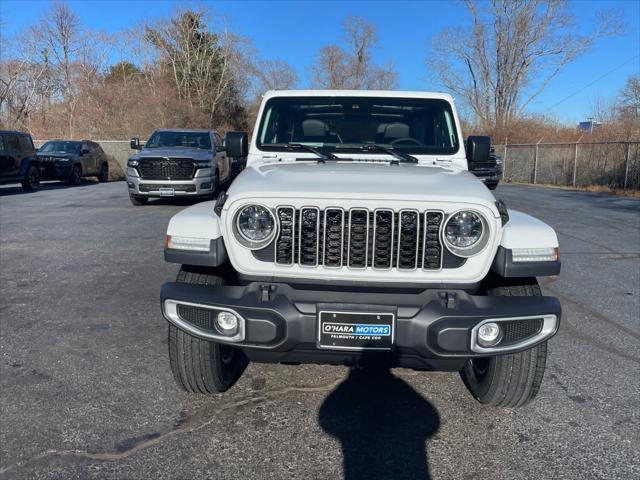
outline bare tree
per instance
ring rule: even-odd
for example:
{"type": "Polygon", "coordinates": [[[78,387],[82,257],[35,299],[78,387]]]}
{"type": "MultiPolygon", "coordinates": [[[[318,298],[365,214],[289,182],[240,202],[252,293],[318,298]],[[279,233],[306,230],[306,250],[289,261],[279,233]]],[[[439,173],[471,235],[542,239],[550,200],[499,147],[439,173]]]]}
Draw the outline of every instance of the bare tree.
{"type": "Polygon", "coordinates": [[[228,31],[224,25],[218,31],[213,31],[209,26],[212,22],[207,12],[203,9],[195,10],[180,10],[170,18],[145,27],[145,39],[159,51],[159,60],[166,68],[174,83],[180,97],[186,101],[192,109],[207,110],[212,126],[220,116],[218,109],[223,102],[225,95],[230,95],[237,86],[233,84],[237,73],[233,69],[240,61],[238,45],[242,40],[228,31]]]}
{"type": "Polygon", "coordinates": [[[484,3],[464,0],[471,15],[471,27],[450,28],[443,31],[434,38],[434,56],[428,60],[429,65],[445,87],[461,97],[478,119],[482,128],[495,133],[506,130],[511,121],[522,115],[526,108],[558,74],[564,67],[586,51],[596,39],[619,32],[622,28],[622,23],[616,15],[610,12],[599,14],[597,28],[586,36],[575,32],[572,26],[572,17],[564,0],[494,0],[484,3]]]}
{"type": "Polygon", "coordinates": [[[73,118],[77,103],[77,93],[75,89],[74,72],[73,65],[81,51],[85,39],[79,18],[66,2],[55,1],[48,12],[42,16],[38,24],[33,26],[30,33],[31,38],[36,42],[37,48],[41,56],[40,61],[45,64],[47,77],[50,89],[55,91],[56,87],[64,102],[67,124],[67,135],[73,139],[73,118]]]}
{"type": "Polygon", "coordinates": [[[624,118],[636,121],[640,120],[640,75],[634,74],[629,77],[619,94],[619,107],[620,115],[624,118]]]}
{"type": "Polygon", "coordinates": [[[373,62],[373,52],[380,44],[375,26],[360,17],[348,16],[344,23],[344,47],[333,44],[323,46],[319,51],[316,62],[311,68],[314,84],[322,88],[341,89],[393,89],[397,83],[397,73],[392,63],[381,67],[373,62]]]}
{"type": "Polygon", "coordinates": [[[246,68],[255,79],[255,90],[258,95],[268,90],[291,89],[298,83],[298,75],[291,65],[284,61],[279,59],[265,60],[261,59],[253,60],[249,59],[246,64],[246,68]]]}

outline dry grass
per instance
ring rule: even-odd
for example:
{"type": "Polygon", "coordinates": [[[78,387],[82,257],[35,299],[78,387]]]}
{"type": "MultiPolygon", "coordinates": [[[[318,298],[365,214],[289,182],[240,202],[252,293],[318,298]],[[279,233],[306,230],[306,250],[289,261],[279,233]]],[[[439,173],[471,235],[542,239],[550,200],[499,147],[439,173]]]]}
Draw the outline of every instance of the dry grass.
{"type": "Polygon", "coordinates": [[[612,194],[640,198],[640,190],[635,190],[629,189],[625,190],[621,188],[613,188],[602,185],[592,185],[575,187],[571,186],[564,186],[551,184],[539,183],[534,184],[528,183],[509,181],[501,181],[501,183],[517,185],[532,185],[549,188],[568,190],[612,194]]]}

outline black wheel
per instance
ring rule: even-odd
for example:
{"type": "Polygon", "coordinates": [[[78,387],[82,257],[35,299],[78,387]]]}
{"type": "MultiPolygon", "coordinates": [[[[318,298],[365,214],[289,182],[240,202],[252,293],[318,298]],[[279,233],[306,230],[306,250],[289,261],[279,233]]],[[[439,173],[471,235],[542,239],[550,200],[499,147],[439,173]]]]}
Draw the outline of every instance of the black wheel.
{"type": "Polygon", "coordinates": [[[104,162],[101,167],[100,172],[98,177],[99,181],[104,183],[109,181],[109,167],[107,162],[104,162]]]}
{"type": "MultiPolygon", "coordinates": [[[[208,394],[224,392],[234,385],[246,368],[248,360],[242,351],[229,346],[196,338],[169,323],[168,328],[169,355],[171,368],[177,385],[188,392],[208,394]]],[[[224,278],[197,271],[190,271],[183,268],[178,274],[176,282],[216,286],[224,285],[224,278]]]]}
{"type": "Polygon", "coordinates": [[[212,181],[212,193],[215,197],[218,192],[220,187],[220,178],[217,172],[215,172],[215,175],[212,181]]]}
{"type": "Polygon", "coordinates": [[[486,186],[491,190],[495,190],[497,188],[498,184],[491,184],[486,186]]]}
{"type": "MultiPolygon", "coordinates": [[[[523,352],[480,358],[469,360],[460,373],[463,381],[473,396],[481,403],[493,406],[508,407],[520,407],[532,401],[537,395],[544,375],[547,353],[547,341],[523,352]]],[[[541,296],[541,290],[535,279],[529,279],[519,284],[498,286],[488,289],[487,294],[494,296],[541,296]]]]}
{"type": "Polygon", "coordinates": [[[148,202],[148,197],[137,196],[133,195],[129,195],[131,203],[135,206],[139,206],[146,205],[148,202]]]}
{"type": "Polygon", "coordinates": [[[23,189],[30,191],[35,191],[39,189],[41,177],[40,176],[40,172],[38,167],[34,165],[30,165],[24,178],[21,182],[23,189]]]}
{"type": "Polygon", "coordinates": [[[80,185],[82,181],[82,169],[80,165],[74,165],[72,169],[72,171],[67,180],[68,185],[80,185]]]}

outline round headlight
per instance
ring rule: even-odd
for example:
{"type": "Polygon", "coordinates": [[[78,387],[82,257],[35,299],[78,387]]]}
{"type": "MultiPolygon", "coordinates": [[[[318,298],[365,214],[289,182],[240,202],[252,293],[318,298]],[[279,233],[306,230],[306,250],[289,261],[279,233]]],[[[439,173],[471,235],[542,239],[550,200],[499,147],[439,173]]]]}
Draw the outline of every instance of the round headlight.
{"type": "Polygon", "coordinates": [[[267,245],[272,239],[276,232],[276,223],[273,215],[270,210],[265,207],[260,205],[252,204],[241,208],[236,215],[236,220],[235,224],[237,237],[241,244],[251,249],[258,249],[267,245]]]}
{"type": "Polygon", "coordinates": [[[444,242],[448,249],[456,255],[464,257],[470,257],[480,252],[484,247],[488,240],[488,230],[486,221],[483,216],[478,213],[471,211],[459,211],[450,216],[445,225],[443,232],[444,242]]]}

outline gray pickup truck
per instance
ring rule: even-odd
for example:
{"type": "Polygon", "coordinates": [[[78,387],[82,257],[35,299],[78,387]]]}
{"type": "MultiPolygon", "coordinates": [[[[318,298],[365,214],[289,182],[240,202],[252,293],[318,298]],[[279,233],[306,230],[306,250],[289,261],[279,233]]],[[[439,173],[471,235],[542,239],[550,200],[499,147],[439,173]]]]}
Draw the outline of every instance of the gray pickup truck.
{"type": "Polygon", "coordinates": [[[222,139],[216,131],[193,129],[161,129],[154,132],[143,147],[138,138],[132,138],[130,147],[140,151],[128,159],[127,168],[127,183],[131,202],[135,205],[145,205],[150,197],[197,196],[212,197],[220,184],[228,182],[231,178],[230,160],[226,155],[222,139]]]}

